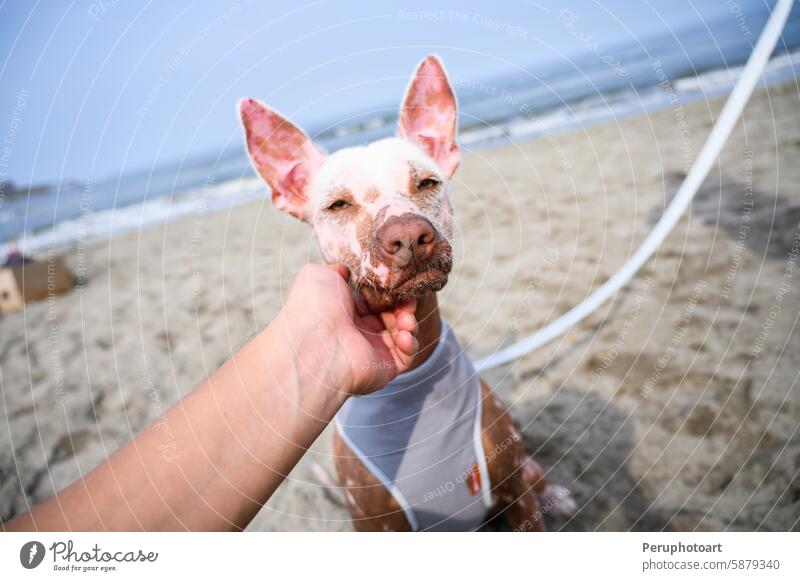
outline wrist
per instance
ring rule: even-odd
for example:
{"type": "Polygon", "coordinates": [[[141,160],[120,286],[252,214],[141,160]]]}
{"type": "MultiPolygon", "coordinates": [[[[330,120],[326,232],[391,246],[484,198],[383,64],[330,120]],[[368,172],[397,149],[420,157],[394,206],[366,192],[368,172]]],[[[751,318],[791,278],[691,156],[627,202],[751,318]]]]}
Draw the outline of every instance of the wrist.
{"type": "Polygon", "coordinates": [[[282,393],[296,410],[307,419],[316,418],[326,422],[330,421],[349,396],[338,383],[334,369],[338,355],[334,335],[327,329],[318,325],[309,317],[298,317],[282,310],[267,328],[259,335],[258,340],[262,342],[264,353],[269,353],[270,367],[282,393]]]}

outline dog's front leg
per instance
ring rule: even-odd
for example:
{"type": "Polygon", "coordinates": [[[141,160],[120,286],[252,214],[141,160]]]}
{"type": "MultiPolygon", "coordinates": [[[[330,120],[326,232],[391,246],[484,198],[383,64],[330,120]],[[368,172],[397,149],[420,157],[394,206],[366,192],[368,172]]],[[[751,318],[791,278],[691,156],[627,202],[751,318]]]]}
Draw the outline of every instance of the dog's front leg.
{"type": "Polygon", "coordinates": [[[492,488],[492,496],[497,504],[496,512],[503,514],[508,525],[515,531],[544,531],[543,513],[540,509],[539,495],[547,488],[540,467],[526,455],[521,436],[504,406],[483,381],[481,381],[482,407],[482,433],[484,450],[492,488]]]}
{"type": "Polygon", "coordinates": [[[337,431],[334,431],[334,461],[340,485],[345,495],[347,504],[355,530],[369,532],[392,531],[410,531],[411,527],[402,509],[395,499],[343,440],[337,431]]]}

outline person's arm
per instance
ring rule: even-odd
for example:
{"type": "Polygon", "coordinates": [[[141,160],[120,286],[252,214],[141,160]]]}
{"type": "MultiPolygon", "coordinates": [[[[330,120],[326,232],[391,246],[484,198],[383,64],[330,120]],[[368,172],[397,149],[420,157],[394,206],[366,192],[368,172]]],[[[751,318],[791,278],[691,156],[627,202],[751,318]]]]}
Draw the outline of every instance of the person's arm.
{"type": "Polygon", "coordinates": [[[141,434],[89,474],[60,493],[5,524],[5,530],[227,530],[244,528],[349,397],[378,389],[409,365],[418,348],[415,333],[414,305],[406,305],[379,317],[357,315],[345,281],[347,274],[342,267],[305,266],[296,277],[284,307],[270,325],[185,398],[178,402],[141,434]]]}

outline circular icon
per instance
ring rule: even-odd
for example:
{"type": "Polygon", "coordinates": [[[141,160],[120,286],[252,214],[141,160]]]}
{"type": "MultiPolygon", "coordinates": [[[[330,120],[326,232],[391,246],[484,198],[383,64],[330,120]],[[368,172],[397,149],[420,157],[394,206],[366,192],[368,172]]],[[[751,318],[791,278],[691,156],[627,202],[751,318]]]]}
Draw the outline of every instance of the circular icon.
{"type": "Polygon", "coordinates": [[[43,544],[37,541],[30,541],[23,545],[20,551],[20,561],[23,567],[27,569],[32,569],[38,566],[44,558],[45,554],[45,548],[43,544]]]}

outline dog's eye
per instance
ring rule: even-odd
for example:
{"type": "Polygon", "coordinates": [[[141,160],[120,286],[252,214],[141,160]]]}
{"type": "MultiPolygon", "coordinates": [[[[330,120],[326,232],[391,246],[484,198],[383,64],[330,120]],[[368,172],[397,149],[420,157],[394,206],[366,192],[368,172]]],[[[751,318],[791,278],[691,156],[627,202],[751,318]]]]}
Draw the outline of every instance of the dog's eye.
{"type": "Polygon", "coordinates": [[[328,208],[330,210],[334,211],[343,209],[349,206],[350,205],[347,201],[343,200],[337,200],[331,204],[328,208]]]}
{"type": "Polygon", "coordinates": [[[422,190],[428,190],[433,189],[439,186],[440,182],[433,178],[426,178],[418,182],[417,189],[422,190]]]}

